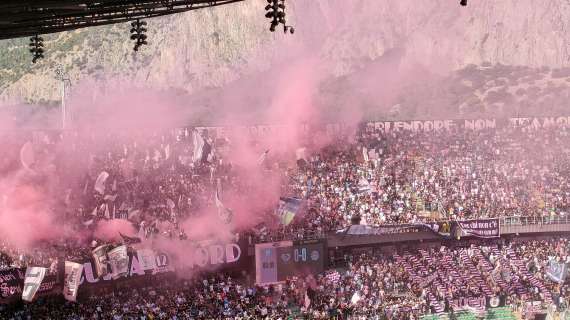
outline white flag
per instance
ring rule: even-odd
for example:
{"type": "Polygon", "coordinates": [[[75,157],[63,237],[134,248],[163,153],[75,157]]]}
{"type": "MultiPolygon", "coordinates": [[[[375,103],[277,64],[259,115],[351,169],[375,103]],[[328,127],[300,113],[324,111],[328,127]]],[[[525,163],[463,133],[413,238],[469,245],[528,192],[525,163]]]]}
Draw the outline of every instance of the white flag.
{"type": "Polygon", "coordinates": [[[219,196],[219,190],[216,190],[215,197],[215,202],[218,212],[218,214],[220,218],[223,222],[227,224],[231,222],[232,221],[233,213],[231,209],[225,207],[221,201],[220,197],[219,196]]]}
{"type": "Polygon", "coordinates": [[[107,254],[109,261],[110,267],[111,265],[112,275],[113,279],[117,279],[127,274],[129,267],[128,263],[129,261],[127,252],[127,248],[124,244],[120,246],[115,248],[109,251],[107,254]]]}
{"type": "Polygon", "coordinates": [[[22,292],[22,300],[29,302],[33,301],[33,299],[41,284],[47,272],[47,268],[39,267],[27,267],[26,271],[24,283],[24,288],[22,292]]]}
{"type": "Polygon", "coordinates": [[[96,191],[101,194],[104,194],[105,190],[105,183],[110,174],[105,171],[102,171],[96,180],[94,187],[95,191],[96,191]]]}
{"type": "Polygon", "coordinates": [[[165,159],[168,160],[170,156],[170,146],[168,143],[164,149],[165,155],[165,159]]]}
{"type": "Polygon", "coordinates": [[[305,292],[304,303],[305,310],[306,309],[308,309],[310,307],[311,301],[307,293],[308,292],[305,292]]]}
{"type": "Polygon", "coordinates": [[[138,260],[140,265],[143,270],[154,270],[156,267],[156,259],[153,250],[149,249],[138,249],[137,252],[138,260]]]}
{"type": "Polygon", "coordinates": [[[351,299],[351,303],[353,304],[357,304],[361,299],[360,293],[358,291],[354,293],[351,299]]]}
{"type": "Polygon", "coordinates": [[[83,269],[83,265],[75,262],[65,261],[65,277],[64,288],[63,293],[66,300],[74,302],[76,301],[80,280],[83,269]]]}
{"type": "Polygon", "coordinates": [[[192,158],[194,163],[201,161],[203,153],[203,150],[205,142],[204,140],[198,131],[194,131],[193,134],[193,156],[192,158]]]}
{"type": "Polygon", "coordinates": [[[364,148],[362,149],[364,161],[367,162],[369,161],[369,155],[368,151],[366,147],[362,147],[364,148]]]}
{"type": "Polygon", "coordinates": [[[261,154],[262,155],[258,158],[257,165],[262,165],[265,161],[267,157],[270,150],[269,149],[267,150],[261,154]]]}

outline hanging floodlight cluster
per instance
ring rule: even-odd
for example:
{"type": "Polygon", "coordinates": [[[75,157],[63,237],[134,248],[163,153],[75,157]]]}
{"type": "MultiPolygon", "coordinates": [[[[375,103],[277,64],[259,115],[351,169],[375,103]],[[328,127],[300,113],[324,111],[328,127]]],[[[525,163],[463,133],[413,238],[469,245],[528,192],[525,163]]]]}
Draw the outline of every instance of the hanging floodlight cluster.
{"type": "Polygon", "coordinates": [[[141,46],[144,45],[148,45],[148,44],[147,40],[146,42],[147,36],[146,34],[147,30],[145,26],[148,24],[144,21],[141,21],[138,19],[130,24],[132,27],[130,31],[131,35],[131,40],[135,40],[135,45],[133,49],[134,51],[138,51],[141,46]]]}
{"type": "Polygon", "coordinates": [[[45,40],[37,35],[31,38],[30,39],[30,49],[29,49],[33,56],[32,62],[35,63],[40,59],[44,59],[44,50],[43,48],[44,46],[43,41],[45,40]]]}
{"type": "Polygon", "coordinates": [[[271,20],[270,29],[271,32],[274,32],[279,24],[283,24],[285,33],[290,32],[292,35],[296,30],[291,26],[287,26],[285,17],[286,15],[285,11],[286,7],[285,4],[285,0],[267,0],[268,4],[265,8],[267,12],[265,16],[271,20]]]}
{"type": "Polygon", "coordinates": [[[460,0],[460,5],[463,6],[467,6],[467,0],[460,0]]]}

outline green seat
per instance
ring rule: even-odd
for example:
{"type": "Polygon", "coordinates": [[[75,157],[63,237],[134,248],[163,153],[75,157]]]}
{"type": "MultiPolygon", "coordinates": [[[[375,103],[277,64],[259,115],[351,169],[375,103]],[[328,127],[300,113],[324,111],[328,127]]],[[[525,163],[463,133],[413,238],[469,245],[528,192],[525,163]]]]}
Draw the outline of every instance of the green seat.
{"type": "MultiPolygon", "coordinates": [[[[516,317],[510,308],[506,307],[501,307],[497,308],[488,309],[485,315],[485,319],[494,320],[516,320],[516,317]]],[[[468,311],[461,311],[455,314],[458,320],[478,320],[477,316],[473,313],[468,311]]],[[[422,320],[448,320],[451,318],[446,314],[441,315],[425,315],[420,318],[422,320]]]]}

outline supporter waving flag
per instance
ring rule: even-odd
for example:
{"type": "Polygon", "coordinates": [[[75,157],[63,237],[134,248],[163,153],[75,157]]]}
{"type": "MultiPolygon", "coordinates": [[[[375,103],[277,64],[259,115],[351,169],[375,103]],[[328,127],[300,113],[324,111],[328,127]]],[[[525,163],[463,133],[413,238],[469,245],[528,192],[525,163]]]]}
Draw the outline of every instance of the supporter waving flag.
{"type": "Polygon", "coordinates": [[[370,161],[369,160],[369,156],[368,149],[366,147],[362,147],[363,160],[366,162],[370,161]]]}
{"type": "Polygon", "coordinates": [[[280,219],[281,224],[285,225],[289,225],[293,221],[295,217],[299,212],[301,208],[302,204],[302,200],[297,198],[293,198],[289,197],[290,198],[280,198],[279,206],[277,210],[277,215],[280,219]]]}
{"type": "Polygon", "coordinates": [[[220,188],[219,183],[215,194],[215,202],[218,212],[218,214],[223,222],[227,224],[231,222],[233,215],[233,214],[232,210],[226,207],[225,207],[220,198],[220,188]]]}
{"type": "Polygon", "coordinates": [[[201,135],[198,131],[193,131],[193,153],[192,157],[193,163],[197,163],[201,161],[203,156],[203,150],[205,145],[205,141],[201,135]]]}
{"type": "Polygon", "coordinates": [[[96,191],[102,195],[105,193],[106,186],[105,185],[107,178],[108,180],[109,175],[110,174],[105,171],[102,171],[97,178],[94,187],[95,191],[96,191]]]}
{"type": "Polygon", "coordinates": [[[361,178],[359,181],[358,187],[358,191],[360,194],[364,194],[364,193],[368,194],[372,193],[373,189],[372,186],[368,180],[364,178],[361,178]]]}
{"type": "Polygon", "coordinates": [[[559,283],[564,283],[565,280],[567,275],[567,266],[565,263],[554,261],[556,260],[550,260],[549,266],[546,270],[546,275],[553,281],[559,283]]]}

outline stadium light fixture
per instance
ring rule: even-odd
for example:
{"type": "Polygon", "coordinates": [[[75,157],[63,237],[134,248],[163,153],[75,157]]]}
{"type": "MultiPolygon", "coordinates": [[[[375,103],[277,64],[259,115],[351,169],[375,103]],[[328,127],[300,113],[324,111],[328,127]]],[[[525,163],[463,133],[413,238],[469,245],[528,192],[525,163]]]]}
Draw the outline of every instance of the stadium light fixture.
{"type": "Polygon", "coordinates": [[[133,49],[136,53],[138,51],[140,47],[144,45],[148,45],[146,31],[147,33],[147,29],[145,26],[148,24],[144,21],[140,21],[138,18],[137,20],[132,22],[131,24],[131,28],[130,32],[131,34],[130,39],[136,42],[133,49]]]}
{"type": "Polygon", "coordinates": [[[467,0],[460,0],[460,5],[463,6],[467,6],[467,0]]]}
{"type": "Polygon", "coordinates": [[[286,25],[286,11],[285,0],[267,0],[268,4],[265,8],[266,12],[265,17],[271,20],[269,31],[274,32],[281,23],[284,27],[284,33],[290,32],[292,34],[294,33],[295,29],[291,26],[286,25]]]}
{"type": "Polygon", "coordinates": [[[33,56],[32,63],[35,63],[34,64],[39,60],[44,58],[44,46],[43,41],[45,40],[37,35],[31,38],[30,39],[30,49],[29,49],[33,56]]]}

